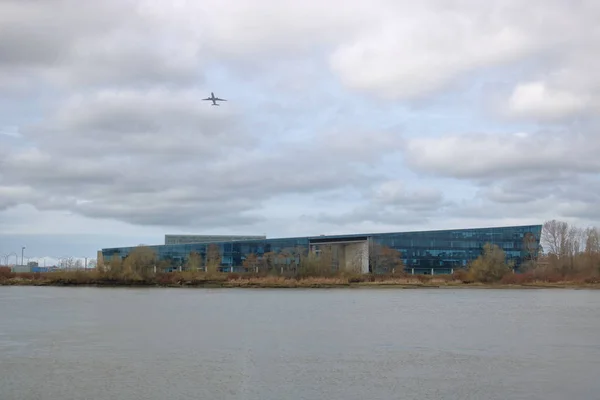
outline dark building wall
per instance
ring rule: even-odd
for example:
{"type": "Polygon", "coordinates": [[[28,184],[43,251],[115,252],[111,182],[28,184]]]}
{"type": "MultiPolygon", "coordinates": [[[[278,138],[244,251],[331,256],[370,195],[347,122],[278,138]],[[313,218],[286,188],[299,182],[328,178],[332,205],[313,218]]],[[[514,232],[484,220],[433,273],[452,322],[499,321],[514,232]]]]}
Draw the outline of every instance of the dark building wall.
{"type": "MultiPolygon", "coordinates": [[[[486,242],[498,245],[505,251],[508,261],[513,261],[517,267],[528,257],[528,252],[524,245],[524,239],[527,234],[533,235],[535,244],[539,246],[542,225],[502,227],[391,233],[286,238],[217,242],[213,243],[219,247],[224,267],[241,267],[246,255],[253,253],[259,256],[267,252],[280,252],[286,250],[301,249],[308,250],[309,244],[323,241],[362,238],[368,238],[372,243],[400,250],[406,271],[418,273],[430,273],[433,268],[435,273],[447,273],[456,268],[465,266],[480,255],[486,242]]],[[[193,243],[189,244],[147,246],[155,251],[160,259],[170,260],[174,266],[183,265],[191,252],[198,252],[205,261],[208,247],[212,243],[193,243]]],[[[102,249],[102,255],[107,261],[114,253],[125,258],[134,247],[102,249]]]]}
{"type": "Polygon", "coordinates": [[[185,244],[200,243],[223,242],[228,241],[247,240],[266,239],[266,236],[262,235],[178,235],[167,234],[165,237],[165,244],[170,245],[185,244]]]}
{"type": "Polygon", "coordinates": [[[416,273],[430,272],[432,268],[438,273],[449,272],[453,269],[465,266],[480,255],[486,243],[496,244],[506,253],[507,261],[513,261],[518,269],[524,260],[535,254],[529,254],[532,247],[524,244],[525,235],[533,234],[535,242],[534,251],[538,248],[542,229],[541,224],[532,226],[522,226],[487,228],[432,231],[382,234],[372,236],[373,242],[400,251],[406,269],[414,269],[416,273]]]}

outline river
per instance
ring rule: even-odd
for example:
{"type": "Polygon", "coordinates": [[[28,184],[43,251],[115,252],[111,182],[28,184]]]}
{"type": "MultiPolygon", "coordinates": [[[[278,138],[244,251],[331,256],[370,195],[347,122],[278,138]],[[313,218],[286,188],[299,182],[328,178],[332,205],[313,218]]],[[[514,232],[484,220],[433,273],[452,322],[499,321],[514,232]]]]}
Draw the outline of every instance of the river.
{"type": "Polygon", "coordinates": [[[5,400],[122,400],[237,399],[252,400],[315,399],[340,400],[411,399],[419,400],[516,399],[563,400],[600,399],[600,291],[556,289],[281,289],[217,289],[0,287],[0,399],[5,400]]]}

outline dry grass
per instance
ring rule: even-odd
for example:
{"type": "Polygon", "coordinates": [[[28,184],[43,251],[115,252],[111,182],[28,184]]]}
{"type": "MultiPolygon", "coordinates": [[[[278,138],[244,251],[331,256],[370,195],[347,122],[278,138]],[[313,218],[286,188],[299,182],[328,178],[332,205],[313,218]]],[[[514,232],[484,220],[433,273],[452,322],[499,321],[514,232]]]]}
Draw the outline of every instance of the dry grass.
{"type": "Polygon", "coordinates": [[[246,273],[225,273],[183,272],[159,273],[144,277],[131,273],[124,273],[116,277],[100,271],[63,271],[44,273],[13,273],[5,268],[0,268],[0,285],[20,285],[83,286],[87,285],[98,286],[148,286],[171,287],[216,287],[239,288],[317,288],[356,287],[437,288],[450,287],[581,287],[600,288],[600,280],[596,277],[581,277],[577,279],[564,279],[557,276],[541,277],[532,272],[520,274],[507,274],[499,283],[489,284],[469,281],[463,271],[458,271],[452,275],[375,275],[341,274],[323,277],[300,277],[265,275],[246,273]]]}

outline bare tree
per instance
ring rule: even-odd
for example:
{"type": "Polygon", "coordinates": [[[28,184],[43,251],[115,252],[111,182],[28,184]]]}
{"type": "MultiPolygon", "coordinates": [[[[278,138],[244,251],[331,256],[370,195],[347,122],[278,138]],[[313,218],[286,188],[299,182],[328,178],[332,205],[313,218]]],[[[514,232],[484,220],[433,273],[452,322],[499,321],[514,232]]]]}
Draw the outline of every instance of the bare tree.
{"type": "Polygon", "coordinates": [[[266,273],[270,272],[272,270],[276,256],[275,252],[269,251],[271,252],[265,252],[259,259],[258,268],[259,266],[259,271],[266,273]]]}
{"type": "Polygon", "coordinates": [[[200,254],[196,252],[191,252],[187,260],[185,268],[190,271],[195,272],[201,267],[202,263],[202,259],[200,254]]]}
{"type": "Polygon", "coordinates": [[[279,273],[283,275],[286,269],[287,270],[288,269],[288,265],[292,256],[292,255],[289,249],[283,249],[278,253],[277,253],[274,260],[277,265],[279,269],[279,273]]]}
{"type": "Polygon", "coordinates": [[[586,228],[585,235],[585,252],[588,254],[596,253],[600,253],[600,233],[596,227],[586,228]]]}
{"type": "Polygon", "coordinates": [[[84,268],[83,261],[80,259],[78,259],[74,261],[73,266],[75,270],[80,270],[84,268]]]}
{"type": "Polygon", "coordinates": [[[523,238],[522,257],[524,262],[521,267],[521,271],[525,271],[537,268],[537,262],[541,251],[540,246],[537,241],[535,235],[531,232],[527,232],[523,238]]]}
{"type": "Polygon", "coordinates": [[[560,258],[567,255],[569,231],[569,226],[566,222],[560,221],[552,220],[544,223],[542,231],[542,239],[544,246],[548,253],[560,258]]]}
{"type": "Polygon", "coordinates": [[[213,243],[208,246],[206,258],[207,271],[212,273],[217,272],[222,260],[219,246],[213,243]]]}
{"type": "Polygon", "coordinates": [[[258,272],[259,261],[257,256],[253,253],[249,253],[246,257],[243,262],[243,266],[247,271],[258,272]]]}

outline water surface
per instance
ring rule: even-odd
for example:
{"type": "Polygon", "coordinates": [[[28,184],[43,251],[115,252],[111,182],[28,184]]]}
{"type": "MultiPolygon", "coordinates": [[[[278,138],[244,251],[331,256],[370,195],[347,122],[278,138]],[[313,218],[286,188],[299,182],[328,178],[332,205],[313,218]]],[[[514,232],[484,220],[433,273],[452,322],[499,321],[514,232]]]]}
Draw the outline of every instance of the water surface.
{"type": "Polygon", "coordinates": [[[380,400],[403,399],[523,399],[600,399],[600,291],[583,290],[395,289],[141,289],[0,287],[0,400],[141,399],[153,400],[202,399],[291,400],[299,399],[380,400]]]}

